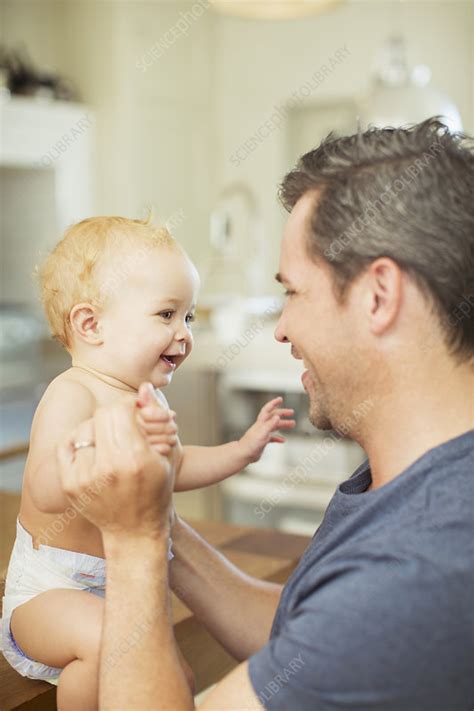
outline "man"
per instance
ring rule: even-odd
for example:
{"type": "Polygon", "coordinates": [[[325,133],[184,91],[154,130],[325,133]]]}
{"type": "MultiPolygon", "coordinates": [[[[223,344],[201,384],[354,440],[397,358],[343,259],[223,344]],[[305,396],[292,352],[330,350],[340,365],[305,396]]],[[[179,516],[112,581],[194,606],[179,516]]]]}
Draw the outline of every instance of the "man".
{"type": "Polygon", "coordinates": [[[369,460],[337,489],[320,528],[284,589],[242,575],[171,510],[172,473],[168,461],[154,455],[134,425],[133,413],[123,407],[99,410],[94,419],[96,447],[72,453],[71,439],[59,450],[64,488],[73,503],[92,486],[99,490],[84,513],[102,529],[107,560],[107,594],[101,658],[100,709],[193,709],[193,703],[174,648],[168,596],[168,583],[221,643],[242,663],[218,684],[202,704],[202,709],[259,709],[300,711],[468,711],[474,707],[474,278],[474,155],[466,139],[452,135],[435,118],[408,129],[376,129],[341,139],[328,138],[319,148],[305,155],[282,183],[281,198],[290,213],[283,237],[278,278],[288,295],[275,335],[279,341],[291,343],[293,357],[302,359],[311,420],[319,429],[334,428],[361,443],[369,460]],[[140,640],[117,658],[119,641],[132,638],[139,624],[140,640]],[[167,540],[171,524],[175,557],[167,573],[167,540]]]}

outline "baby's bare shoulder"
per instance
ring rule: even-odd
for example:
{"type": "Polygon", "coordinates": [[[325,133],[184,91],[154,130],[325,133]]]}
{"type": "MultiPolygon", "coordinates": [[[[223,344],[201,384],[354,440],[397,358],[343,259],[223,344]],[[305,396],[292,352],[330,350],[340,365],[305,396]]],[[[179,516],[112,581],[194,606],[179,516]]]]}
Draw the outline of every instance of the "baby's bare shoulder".
{"type": "Polygon", "coordinates": [[[52,430],[59,434],[64,431],[72,428],[92,416],[97,406],[96,398],[89,388],[69,371],[65,371],[54,379],[47,388],[38,406],[34,416],[31,434],[32,439],[39,431],[52,430]]]}

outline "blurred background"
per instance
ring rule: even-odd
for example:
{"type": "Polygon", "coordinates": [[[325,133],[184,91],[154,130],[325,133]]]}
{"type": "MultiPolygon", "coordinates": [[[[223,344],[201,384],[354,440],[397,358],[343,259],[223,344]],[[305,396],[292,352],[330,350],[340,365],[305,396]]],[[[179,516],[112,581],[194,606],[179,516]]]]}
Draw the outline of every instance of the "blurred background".
{"type": "Polygon", "coordinates": [[[230,521],[312,535],[338,482],[348,477],[365,456],[358,446],[335,433],[317,432],[308,424],[306,398],[300,383],[301,365],[290,358],[288,347],[274,343],[273,331],[281,306],[281,293],[273,281],[285,215],[276,198],[278,183],[301,154],[314,147],[331,129],[341,135],[369,125],[400,125],[441,113],[453,129],[474,133],[474,2],[454,0],[387,2],[383,0],[243,1],[109,0],[0,0],[0,175],[1,197],[0,236],[2,264],[0,306],[0,499],[2,523],[2,568],[9,554],[33,412],[48,382],[69,364],[68,355],[50,339],[37,300],[33,270],[69,224],[92,214],[117,214],[141,218],[153,206],[156,222],[166,223],[196,263],[204,280],[192,354],[165,394],[178,413],[183,443],[212,445],[238,437],[250,425],[263,402],[278,394],[297,412],[297,427],[285,445],[271,444],[260,462],[216,487],[177,495],[177,510],[191,518],[230,521]]]}

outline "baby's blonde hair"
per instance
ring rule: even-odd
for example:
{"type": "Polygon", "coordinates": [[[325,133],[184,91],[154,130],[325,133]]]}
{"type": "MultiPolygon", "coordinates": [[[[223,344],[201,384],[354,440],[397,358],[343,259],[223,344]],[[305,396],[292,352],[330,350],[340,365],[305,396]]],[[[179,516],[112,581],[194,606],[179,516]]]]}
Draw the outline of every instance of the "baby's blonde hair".
{"type": "Polygon", "coordinates": [[[117,216],[103,216],[88,218],[68,228],[62,238],[38,270],[41,299],[53,336],[69,349],[71,345],[71,330],[69,315],[75,304],[86,302],[99,307],[122,279],[132,273],[134,266],[152,249],[159,247],[167,247],[175,250],[180,248],[166,228],[153,225],[150,221],[150,216],[145,220],[134,220],[117,216]],[[99,265],[104,262],[105,257],[112,257],[118,253],[126,254],[133,253],[135,258],[130,257],[105,280],[101,284],[97,273],[99,265]]]}

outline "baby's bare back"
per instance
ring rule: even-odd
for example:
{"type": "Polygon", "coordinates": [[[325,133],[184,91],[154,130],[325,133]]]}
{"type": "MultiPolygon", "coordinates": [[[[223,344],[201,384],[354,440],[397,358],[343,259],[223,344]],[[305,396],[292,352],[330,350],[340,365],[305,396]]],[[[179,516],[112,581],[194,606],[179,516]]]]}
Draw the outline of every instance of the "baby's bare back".
{"type": "Polygon", "coordinates": [[[32,426],[29,451],[24,473],[19,517],[22,525],[32,536],[35,548],[42,544],[104,558],[101,532],[81,514],[80,507],[73,508],[61,490],[55,455],[56,445],[64,436],[78,425],[92,417],[97,406],[109,404],[120,399],[129,400],[136,397],[133,393],[122,391],[98,379],[94,375],[76,368],[72,368],[60,375],[49,385],[37,408],[32,426]]]}

